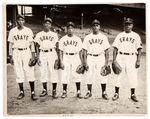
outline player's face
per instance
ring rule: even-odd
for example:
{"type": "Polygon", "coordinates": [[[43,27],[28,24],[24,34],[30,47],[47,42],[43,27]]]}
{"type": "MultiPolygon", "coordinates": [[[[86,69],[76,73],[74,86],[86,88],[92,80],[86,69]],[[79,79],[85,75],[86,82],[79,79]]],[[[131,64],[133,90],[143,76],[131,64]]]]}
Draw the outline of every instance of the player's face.
{"type": "Polygon", "coordinates": [[[100,25],[98,24],[93,24],[92,28],[93,32],[94,33],[95,33],[99,32],[100,28],[100,25]]]}
{"type": "Polygon", "coordinates": [[[74,30],[74,27],[70,25],[70,26],[67,27],[67,33],[70,35],[72,35],[74,30]]]}
{"type": "Polygon", "coordinates": [[[17,20],[17,24],[19,27],[23,27],[25,22],[26,21],[22,18],[20,18],[17,20]]]}
{"type": "Polygon", "coordinates": [[[45,30],[49,30],[51,27],[51,22],[47,21],[43,24],[45,30]]]}
{"type": "Polygon", "coordinates": [[[125,33],[126,32],[131,32],[133,28],[133,24],[129,23],[125,23],[124,26],[125,33]]]}

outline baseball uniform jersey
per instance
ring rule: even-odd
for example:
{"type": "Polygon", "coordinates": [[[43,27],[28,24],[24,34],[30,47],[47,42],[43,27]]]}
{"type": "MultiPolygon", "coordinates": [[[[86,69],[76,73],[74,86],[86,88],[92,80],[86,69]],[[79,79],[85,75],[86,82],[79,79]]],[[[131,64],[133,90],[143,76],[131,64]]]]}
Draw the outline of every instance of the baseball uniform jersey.
{"type": "Polygon", "coordinates": [[[64,69],[62,72],[62,82],[63,84],[67,84],[71,78],[71,75],[75,80],[75,82],[80,82],[81,80],[81,75],[76,72],[76,68],[81,64],[81,61],[79,55],[79,51],[81,51],[83,46],[82,47],[82,42],[80,38],[75,35],[74,35],[71,37],[70,37],[67,35],[66,35],[60,39],[59,44],[59,48],[62,52],[63,50],[63,63],[65,68],[64,69]]]}
{"type": "Polygon", "coordinates": [[[29,67],[28,64],[31,57],[31,51],[29,47],[33,41],[33,33],[31,29],[24,26],[23,29],[20,30],[16,27],[10,30],[9,36],[8,39],[9,42],[13,43],[13,52],[14,66],[17,78],[16,79],[18,83],[20,83],[24,82],[25,77],[24,76],[24,70],[26,74],[26,76],[28,81],[33,81],[35,80],[34,75],[34,67],[29,67]]]}
{"type": "MultiPolygon", "coordinates": [[[[138,54],[137,49],[142,48],[142,44],[140,36],[136,33],[132,31],[129,33],[123,32],[119,33],[115,39],[114,44],[113,42],[112,46],[117,48],[118,50],[118,54],[116,59],[118,63],[119,63],[123,70],[124,71],[125,71],[129,79],[130,85],[131,88],[135,88],[137,85],[138,84],[137,79],[137,68],[136,70],[135,65],[137,58],[137,54],[136,56],[137,52],[138,54]]],[[[121,80],[123,77],[123,71],[121,74],[117,76],[118,78],[117,83],[116,81],[116,86],[120,87],[121,86],[120,82],[121,84],[121,80]]]]}
{"type": "Polygon", "coordinates": [[[45,82],[49,81],[49,80],[48,76],[50,72],[50,77],[51,77],[50,79],[52,83],[57,83],[58,81],[58,70],[55,70],[54,67],[55,60],[59,58],[58,57],[55,49],[56,48],[56,44],[58,41],[58,37],[56,33],[51,31],[46,32],[42,31],[38,33],[35,38],[35,42],[37,42],[40,46],[40,56],[39,56],[41,63],[40,69],[41,71],[41,82],[45,82]]]}
{"type": "Polygon", "coordinates": [[[90,33],[90,34],[86,36],[83,42],[83,47],[86,51],[87,49],[87,63],[89,67],[89,69],[87,73],[87,84],[92,84],[94,80],[96,77],[100,78],[102,83],[106,83],[107,82],[106,78],[100,75],[100,73],[101,67],[105,65],[105,50],[109,48],[110,47],[107,36],[103,35],[105,34],[100,33],[96,34],[90,33]]]}

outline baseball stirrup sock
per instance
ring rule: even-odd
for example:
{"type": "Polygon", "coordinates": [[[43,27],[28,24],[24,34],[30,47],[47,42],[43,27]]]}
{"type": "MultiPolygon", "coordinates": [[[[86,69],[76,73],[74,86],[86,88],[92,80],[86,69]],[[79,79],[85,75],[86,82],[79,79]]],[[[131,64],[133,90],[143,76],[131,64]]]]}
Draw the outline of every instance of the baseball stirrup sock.
{"type": "Polygon", "coordinates": [[[31,90],[32,93],[34,90],[34,82],[29,82],[31,90]]]}
{"type": "Polygon", "coordinates": [[[115,87],[115,93],[119,94],[119,87],[115,87]]]}
{"type": "Polygon", "coordinates": [[[135,94],[135,88],[131,88],[131,95],[135,94]]]}
{"type": "Polygon", "coordinates": [[[77,91],[80,90],[80,82],[76,82],[76,85],[77,91]]]}
{"type": "Polygon", "coordinates": [[[43,88],[47,91],[47,82],[43,82],[45,83],[41,83],[43,84],[43,88]]]}
{"type": "Polygon", "coordinates": [[[106,89],[106,84],[101,84],[102,92],[103,93],[106,89]]]}
{"type": "Polygon", "coordinates": [[[92,89],[92,84],[87,84],[88,91],[90,91],[91,93],[92,89]]]}
{"type": "Polygon", "coordinates": [[[18,83],[20,90],[21,91],[23,91],[24,93],[23,84],[24,83],[18,83]]]}
{"type": "Polygon", "coordinates": [[[52,83],[53,89],[54,90],[56,90],[57,84],[58,83],[52,83]]]}
{"type": "Polygon", "coordinates": [[[66,92],[67,88],[67,84],[63,84],[63,90],[65,90],[66,92]]]}

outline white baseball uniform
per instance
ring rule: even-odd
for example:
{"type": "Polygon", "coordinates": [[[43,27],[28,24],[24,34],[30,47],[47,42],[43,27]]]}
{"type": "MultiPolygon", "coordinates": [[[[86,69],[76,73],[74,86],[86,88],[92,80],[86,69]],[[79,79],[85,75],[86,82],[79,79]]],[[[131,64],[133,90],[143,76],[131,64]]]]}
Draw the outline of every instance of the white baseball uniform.
{"type": "Polygon", "coordinates": [[[42,31],[38,33],[35,38],[35,42],[37,42],[40,46],[40,54],[39,58],[41,62],[40,71],[41,69],[41,79],[40,77],[41,82],[45,82],[49,81],[49,73],[50,75],[50,81],[53,83],[57,83],[58,81],[58,70],[55,70],[54,67],[55,60],[59,58],[58,57],[55,48],[56,50],[56,43],[58,42],[58,38],[57,33],[51,31],[47,32],[42,31]]]}
{"type": "Polygon", "coordinates": [[[66,35],[60,39],[59,44],[59,48],[62,52],[63,50],[63,58],[64,70],[62,70],[62,83],[64,84],[68,84],[70,79],[73,78],[75,82],[81,82],[81,75],[76,72],[77,67],[81,64],[81,61],[79,55],[79,51],[83,50],[82,49],[82,42],[80,38],[74,35],[71,37],[70,37],[67,35],[66,35]]]}
{"type": "Polygon", "coordinates": [[[83,47],[86,51],[87,49],[87,63],[89,67],[89,69],[87,73],[87,84],[92,84],[96,77],[100,78],[101,79],[101,83],[103,84],[107,83],[107,79],[106,78],[108,77],[101,76],[100,71],[101,71],[101,67],[105,65],[105,50],[109,48],[110,46],[109,41],[108,43],[108,39],[104,34],[100,33],[99,33],[96,35],[92,33],[90,33],[90,34],[86,36],[83,42],[83,47]]]}
{"type": "Polygon", "coordinates": [[[17,79],[16,77],[16,79],[17,83],[21,83],[24,82],[25,76],[24,77],[24,72],[25,70],[26,77],[28,81],[33,81],[35,80],[34,73],[34,67],[29,67],[28,64],[31,57],[32,56],[30,48],[29,48],[31,44],[32,41],[33,43],[33,33],[31,29],[24,26],[22,30],[20,30],[16,27],[10,30],[9,36],[8,39],[9,42],[13,43],[13,53],[14,67],[16,74],[17,79]]]}
{"type": "Polygon", "coordinates": [[[142,48],[142,44],[140,36],[136,33],[132,31],[133,32],[128,33],[124,32],[119,33],[115,39],[115,40],[112,46],[117,48],[118,50],[118,54],[116,59],[118,63],[119,63],[123,70],[123,72],[121,72],[121,74],[117,76],[118,78],[117,83],[116,81],[116,86],[119,87],[121,86],[121,79],[123,78],[122,75],[124,71],[127,75],[129,80],[130,86],[131,88],[135,88],[136,87],[138,83],[137,78],[137,69],[135,67],[136,62],[137,58],[137,52],[138,54],[137,50],[138,48],[142,48]]]}

